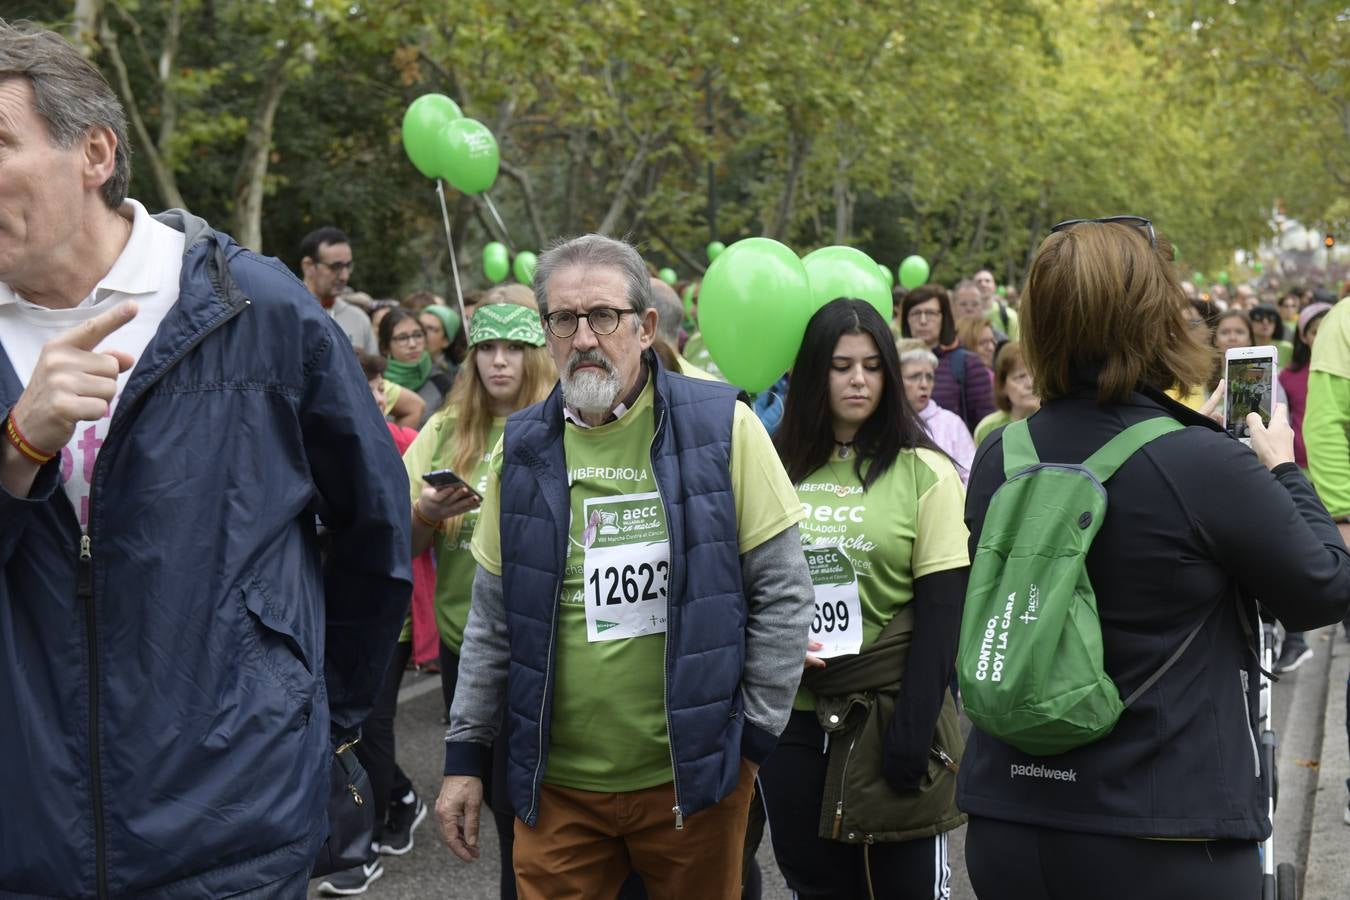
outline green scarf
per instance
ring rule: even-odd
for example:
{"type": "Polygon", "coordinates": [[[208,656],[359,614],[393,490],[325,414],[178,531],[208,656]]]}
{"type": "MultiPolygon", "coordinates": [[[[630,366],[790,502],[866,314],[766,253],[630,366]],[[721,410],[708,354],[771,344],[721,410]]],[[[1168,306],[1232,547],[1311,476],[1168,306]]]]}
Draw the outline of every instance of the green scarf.
{"type": "Polygon", "coordinates": [[[400,361],[392,357],[388,357],[385,378],[404,388],[415,391],[419,390],[427,381],[431,373],[433,365],[432,359],[429,353],[424,350],[417,362],[409,363],[400,361]]]}

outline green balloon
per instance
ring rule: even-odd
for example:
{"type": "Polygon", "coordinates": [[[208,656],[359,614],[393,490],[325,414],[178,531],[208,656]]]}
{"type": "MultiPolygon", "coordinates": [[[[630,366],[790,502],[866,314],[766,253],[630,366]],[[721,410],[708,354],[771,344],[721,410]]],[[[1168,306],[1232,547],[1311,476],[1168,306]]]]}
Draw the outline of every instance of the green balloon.
{"type": "Polygon", "coordinates": [[[907,290],[912,290],[927,282],[930,272],[929,264],[922,256],[912,255],[904,259],[899,268],[899,279],[902,286],[907,290]]]}
{"type": "Polygon", "coordinates": [[[658,278],[669,285],[674,286],[678,280],[678,275],[672,268],[666,267],[658,271],[658,278]]]}
{"type": "Polygon", "coordinates": [[[517,281],[524,285],[531,285],[533,280],[538,261],[537,255],[530,251],[523,251],[516,255],[513,265],[513,271],[517,281]]]}
{"type": "Polygon", "coordinates": [[[1230,279],[1227,271],[1225,270],[1219,272],[1217,277],[1219,282],[1220,283],[1225,285],[1229,284],[1230,279]]]}
{"type": "Polygon", "coordinates": [[[441,133],[446,124],[463,117],[462,111],[453,100],[442,94],[432,93],[423,95],[412,102],[406,111],[402,123],[402,141],[408,157],[421,174],[430,178],[438,177],[437,168],[438,148],[441,133]]]}
{"type": "Polygon", "coordinates": [[[767,389],[794,363],[807,322],[813,311],[810,282],[802,262],[790,248],[770,238],[753,237],[731,244],[708,268],[699,291],[698,308],[701,335],[718,368],[730,382],[752,393],[767,389]]]}
{"type": "Polygon", "coordinates": [[[1203,273],[1199,271],[1195,271],[1192,275],[1192,282],[1197,285],[1201,284],[1205,281],[1205,277],[1203,273]]]}
{"type": "Polygon", "coordinates": [[[707,246],[706,251],[709,262],[713,261],[726,249],[726,245],[720,241],[712,241],[707,246]]]}
{"type": "Polygon", "coordinates": [[[878,262],[878,267],[889,291],[894,285],[894,277],[888,267],[879,263],[878,262]]]}
{"type": "Polygon", "coordinates": [[[996,289],[996,293],[1001,297],[1006,297],[1007,291],[1006,285],[999,285],[996,289]]]}
{"type": "Polygon", "coordinates": [[[890,321],[893,307],[891,294],[875,262],[862,251],[846,246],[831,246],[817,249],[802,259],[810,284],[813,311],[838,298],[845,297],[865,300],[878,310],[884,321],[890,321]]]}
{"type": "Polygon", "coordinates": [[[1257,274],[1261,274],[1263,270],[1263,264],[1260,260],[1252,262],[1252,267],[1257,274]]]}
{"type": "Polygon", "coordinates": [[[483,249],[483,268],[485,276],[494,284],[499,283],[505,279],[510,269],[508,248],[503,244],[495,241],[485,245],[483,249]]]}
{"type": "Polygon", "coordinates": [[[454,187],[465,194],[478,194],[492,187],[497,176],[500,160],[497,142],[488,128],[475,119],[461,118],[446,123],[440,134],[437,159],[437,173],[454,187]]]}

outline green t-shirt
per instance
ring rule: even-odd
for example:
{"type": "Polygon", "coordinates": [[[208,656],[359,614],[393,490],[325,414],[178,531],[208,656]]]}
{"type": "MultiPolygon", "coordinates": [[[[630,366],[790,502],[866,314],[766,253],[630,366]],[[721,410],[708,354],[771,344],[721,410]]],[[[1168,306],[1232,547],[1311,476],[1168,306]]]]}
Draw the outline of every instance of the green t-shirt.
{"type": "MultiPolygon", "coordinates": [[[[914,580],[933,573],[969,566],[968,531],[964,523],[965,491],[956,468],[945,455],[927,449],[901,451],[893,465],[864,493],[852,460],[835,457],[805,478],[796,488],[805,517],[799,527],[804,547],[836,547],[844,553],[856,576],[856,588],[862,615],[862,647],[871,644],[899,610],[912,600],[914,580]]],[[[799,709],[813,709],[812,697],[803,688],[794,706],[799,709]]]]}
{"type": "Polygon", "coordinates": [[[1350,516],[1350,436],[1346,433],[1350,424],[1350,303],[1342,301],[1336,304],[1323,318],[1312,350],[1306,409],[1302,427],[1312,481],[1325,506],[1334,518],[1350,516]]]}
{"type": "Polygon", "coordinates": [[[984,439],[991,433],[998,428],[1008,424],[1012,421],[1010,413],[1000,410],[996,410],[985,417],[978,423],[973,433],[973,441],[977,448],[981,445],[984,439]]]}
{"type": "Polygon", "coordinates": [[[992,305],[985,315],[988,322],[997,330],[1007,335],[1010,341],[1020,341],[1020,323],[1018,313],[1009,306],[1000,305],[1001,301],[996,298],[992,305]],[[1004,322],[1003,315],[1005,308],[1008,321],[1004,322]]]}
{"type": "MultiPolygon", "coordinates": [[[[436,564],[435,614],[439,636],[457,655],[460,651],[470,603],[472,583],[476,565],[469,549],[479,515],[476,508],[463,515],[455,533],[437,532],[433,542],[436,564]]],[[[457,422],[457,410],[441,410],[431,416],[403,457],[409,481],[411,501],[415,503],[423,487],[422,475],[431,471],[451,467],[452,445],[457,422]]],[[[501,438],[506,418],[495,418],[484,444],[485,452],[471,473],[458,472],[480,495],[486,490],[491,452],[501,438]]]]}
{"type": "MultiPolygon", "coordinates": [[[[608,792],[640,790],[672,781],[672,769],[664,702],[664,621],[651,622],[652,633],[634,634],[632,612],[618,625],[608,611],[615,607],[639,610],[650,619],[664,611],[668,556],[664,510],[649,463],[654,431],[652,389],[649,383],[631,409],[616,421],[588,429],[568,422],[563,433],[570,485],[571,524],[558,621],[547,783],[577,789],[608,792]],[[587,620],[587,603],[594,603],[591,622],[587,620]],[[597,553],[587,567],[587,552],[597,553]]],[[[801,508],[765,430],[749,408],[737,403],[733,419],[730,476],[735,501],[739,552],[747,553],[800,520],[801,508]]],[[[501,574],[499,481],[502,451],[500,442],[493,454],[485,497],[471,546],[475,559],[493,574],[501,574]]]]}

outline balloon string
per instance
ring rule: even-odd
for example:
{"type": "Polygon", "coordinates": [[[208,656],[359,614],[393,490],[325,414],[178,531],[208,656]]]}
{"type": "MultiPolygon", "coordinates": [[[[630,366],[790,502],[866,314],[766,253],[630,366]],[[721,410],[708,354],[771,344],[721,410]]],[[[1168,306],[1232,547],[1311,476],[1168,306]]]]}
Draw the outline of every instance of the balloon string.
{"type": "Polygon", "coordinates": [[[482,196],[489,211],[502,233],[512,253],[516,253],[516,248],[512,240],[508,230],[488,194],[485,191],[482,196]]]}
{"type": "Polygon", "coordinates": [[[468,323],[457,264],[455,249],[453,244],[450,219],[444,193],[444,182],[438,178],[436,182],[436,191],[440,204],[452,271],[462,330],[467,333],[468,323]]]}

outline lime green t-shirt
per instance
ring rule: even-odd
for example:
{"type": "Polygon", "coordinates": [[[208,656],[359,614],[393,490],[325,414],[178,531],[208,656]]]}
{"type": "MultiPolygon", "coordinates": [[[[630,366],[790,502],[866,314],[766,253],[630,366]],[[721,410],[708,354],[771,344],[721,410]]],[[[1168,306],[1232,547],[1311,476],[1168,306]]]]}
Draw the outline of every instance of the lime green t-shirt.
{"type": "Polygon", "coordinates": [[[1008,321],[1005,326],[1003,319],[1004,307],[1000,306],[997,299],[985,315],[987,321],[997,330],[1005,333],[1011,342],[1020,340],[1020,320],[1017,312],[1010,307],[1006,307],[1008,321]]]}
{"type": "MultiPolygon", "coordinates": [[[[853,569],[862,616],[862,647],[872,643],[900,609],[912,601],[914,580],[929,574],[969,566],[968,531],[964,523],[965,491],[956,468],[945,455],[927,449],[903,450],[892,465],[865,493],[852,460],[835,457],[803,479],[796,489],[805,517],[800,526],[803,547],[834,547],[841,551],[853,569]]],[[[803,688],[794,706],[799,709],[813,709],[812,696],[803,688]]]]}
{"type": "MultiPolygon", "coordinates": [[[[664,609],[668,562],[665,515],[650,463],[654,430],[652,389],[649,383],[631,409],[617,420],[594,428],[565,425],[564,448],[570,485],[571,528],[559,611],[547,783],[577,789],[610,792],[638,790],[667,783],[673,778],[664,702],[664,622],[651,622],[652,632],[611,639],[615,633],[630,634],[631,622],[612,623],[608,611],[615,607],[652,611],[648,618],[664,609]],[[587,620],[587,602],[595,604],[592,623],[587,620]],[[597,552],[590,567],[586,565],[587,554],[597,552]]],[[[747,553],[802,519],[801,507],[764,429],[749,408],[737,403],[732,428],[730,479],[735,501],[739,552],[747,553]]],[[[501,573],[499,478],[503,446],[499,442],[493,455],[485,495],[471,549],[477,562],[496,575],[501,573]]]]}
{"type": "MultiPolygon", "coordinates": [[[[463,515],[456,533],[436,532],[433,543],[437,573],[434,605],[438,632],[441,638],[457,655],[460,651],[470,603],[475,564],[470,547],[480,510],[474,509],[463,515]]],[[[403,457],[409,481],[411,501],[415,503],[423,487],[422,475],[438,469],[451,468],[452,444],[457,422],[457,410],[441,410],[431,416],[403,457]]],[[[485,452],[471,473],[458,472],[481,495],[486,490],[491,452],[501,438],[506,418],[495,418],[484,444],[485,452]]]]}
{"type": "Polygon", "coordinates": [[[1312,482],[1331,516],[1338,518],[1350,515],[1350,421],[1350,303],[1343,301],[1336,304],[1323,318],[1312,350],[1306,410],[1302,426],[1312,482]]]}
{"type": "Polygon", "coordinates": [[[998,428],[1008,424],[1012,421],[1010,413],[1001,410],[997,410],[985,417],[978,423],[973,433],[973,440],[977,448],[981,445],[984,439],[991,433],[998,428]]]}

